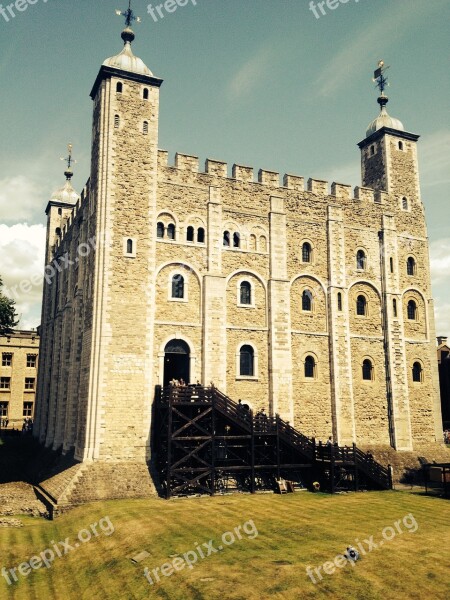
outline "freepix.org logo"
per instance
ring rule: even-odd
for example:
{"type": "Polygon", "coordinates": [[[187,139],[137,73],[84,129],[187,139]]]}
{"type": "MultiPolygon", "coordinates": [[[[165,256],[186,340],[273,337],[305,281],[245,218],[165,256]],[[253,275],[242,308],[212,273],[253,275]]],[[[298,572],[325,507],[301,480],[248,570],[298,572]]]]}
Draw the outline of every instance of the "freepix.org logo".
{"type": "Polygon", "coordinates": [[[17,14],[24,12],[28,9],[29,5],[34,5],[40,2],[47,3],[48,0],[14,0],[16,1],[4,6],[0,3],[0,14],[7,23],[12,19],[16,17],[17,14]]]}

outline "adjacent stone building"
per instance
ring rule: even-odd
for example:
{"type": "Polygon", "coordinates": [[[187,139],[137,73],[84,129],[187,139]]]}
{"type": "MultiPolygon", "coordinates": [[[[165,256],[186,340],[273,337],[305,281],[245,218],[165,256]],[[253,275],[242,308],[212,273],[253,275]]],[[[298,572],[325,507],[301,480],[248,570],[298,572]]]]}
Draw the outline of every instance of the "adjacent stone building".
{"type": "Polygon", "coordinates": [[[0,337],[0,419],[4,428],[4,421],[8,420],[8,429],[21,429],[25,418],[33,419],[34,413],[39,351],[39,338],[36,331],[18,331],[0,337]]]}
{"type": "Polygon", "coordinates": [[[227,163],[208,159],[203,172],[196,157],[178,153],[172,165],[166,152],[158,149],[158,124],[161,81],[130,50],[134,35],[129,26],[122,34],[125,46],[120,54],[103,62],[93,88],[92,166],[90,178],[79,198],[72,187],[70,169],[66,172],[67,183],[48,203],[47,262],[57,261],[48,272],[43,298],[41,357],[35,434],[45,446],[73,454],[86,471],[102,473],[103,495],[117,494],[118,480],[127,479],[123,494],[137,493],[150,455],[151,412],[156,385],[165,385],[174,377],[207,385],[211,382],[231,397],[282,415],[308,436],[326,439],[331,433],[339,443],[392,447],[402,452],[429,446],[442,439],[433,303],[431,292],[427,232],[419,182],[417,135],[406,132],[401,122],[388,116],[384,93],[379,100],[381,111],[360,143],[363,184],[353,191],[350,186],[292,175],[260,170],[255,178],[253,168],[235,164],[229,177],[227,163]]]}

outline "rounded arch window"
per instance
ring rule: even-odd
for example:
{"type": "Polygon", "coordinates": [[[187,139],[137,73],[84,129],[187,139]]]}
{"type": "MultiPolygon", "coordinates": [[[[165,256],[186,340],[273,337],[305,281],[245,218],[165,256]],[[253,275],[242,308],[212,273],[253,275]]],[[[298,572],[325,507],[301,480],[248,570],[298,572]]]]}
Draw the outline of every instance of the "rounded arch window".
{"type": "Polygon", "coordinates": [[[252,346],[248,345],[243,345],[240,349],[240,376],[254,376],[254,350],[252,346]]]}
{"type": "Polygon", "coordinates": [[[259,251],[262,252],[266,252],[267,250],[267,241],[266,236],[261,235],[259,239],[259,251]]]}
{"type": "Polygon", "coordinates": [[[363,361],[362,368],[362,376],[363,380],[368,381],[372,381],[373,379],[373,365],[371,361],[372,360],[366,359],[363,361]]]}
{"type": "Polygon", "coordinates": [[[365,252],[362,250],[358,250],[356,258],[357,265],[357,269],[360,270],[365,270],[367,261],[365,252]]]}
{"type": "Polygon", "coordinates": [[[302,294],[302,310],[307,312],[311,312],[312,310],[312,294],[310,290],[304,290],[302,294]]]}
{"type": "Polygon", "coordinates": [[[116,92],[118,93],[122,93],[123,91],[123,84],[120,82],[118,82],[116,86],[116,92]]]}
{"type": "Polygon", "coordinates": [[[302,262],[306,263],[310,263],[312,259],[312,248],[310,243],[308,242],[304,242],[302,246],[302,262]]]}
{"type": "Polygon", "coordinates": [[[144,88],[143,93],[143,98],[144,100],[148,100],[149,98],[149,90],[146,88],[144,88]]]}
{"type": "Polygon", "coordinates": [[[164,350],[165,353],[176,354],[181,354],[183,355],[190,354],[190,349],[188,345],[185,341],[181,340],[174,339],[167,343],[164,350]]]}
{"type": "Polygon", "coordinates": [[[55,231],[55,233],[59,238],[61,235],[61,228],[57,227],[55,231]]]}
{"type": "Polygon", "coordinates": [[[114,126],[115,128],[119,128],[120,124],[120,117],[117,113],[114,118],[114,126]]]}
{"type": "Polygon", "coordinates": [[[403,151],[404,150],[404,146],[402,141],[400,141],[399,140],[398,145],[399,150],[403,151]]]}
{"type": "Polygon", "coordinates": [[[407,305],[407,314],[408,320],[413,320],[413,321],[417,320],[417,305],[415,301],[410,299],[407,305]]]}
{"type": "Polygon", "coordinates": [[[172,223],[168,225],[167,230],[167,235],[168,239],[175,240],[175,225],[172,223]]]}
{"type": "Polygon", "coordinates": [[[226,247],[230,247],[230,232],[228,231],[224,231],[223,236],[223,246],[226,247]]]}
{"type": "Polygon", "coordinates": [[[202,244],[205,243],[205,230],[203,227],[199,227],[197,233],[197,242],[202,244]]]}
{"type": "Polygon", "coordinates": [[[157,224],[157,238],[162,239],[164,238],[165,227],[164,224],[165,223],[159,222],[157,224]]]}
{"type": "Polygon", "coordinates": [[[408,210],[409,206],[408,199],[405,197],[403,197],[402,200],[402,206],[403,210],[408,210]]]}
{"type": "Polygon", "coordinates": [[[416,263],[415,259],[411,256],[407,258],[407,275],[412,276],[414,276],[416,273],[416,263]]]}
{"type": "Polygon", "coordinates": [[[304,374],[305,378],[315,378],[316,364],[314,357],[310,355],[309,355],[305,357],[304,366],[304,374]]]}
{"type": "Polygon", "coordinates": [[[188,242],[193,242],[194,240],[194,227],[192,226],[188,226],[187,231],[187,236],[186,238],[188,242]]]}
{"type": "Polygon", "coordinates": [[[239,232],[235,232],[233,235],[233,247],[236,248],[240,248],[241,244],[241,238],[239,232]]]}
{"type": "Polygon", "coordinates": [[[423,371],[422,366],[420,362],[417,361],[413,363],[412,372],[412,376],[413,382],[420,383],[423,381],[423,371]]]}
{"type": "Polygon", "coordinates": [[[185,284],[184,277],[180,274],[175,274],[172,278],[172,293],[171,295],[173,299],[184,299],[185,284]]]}
{"type": "Polygon", "coordinates": [[[366,316],[367,314],[367,301],[365,297],[366,296],[360,295],[357,298],[356,308],[357,310],[357,315],[362,316],[366,316]]]}
{"type": "Polygon", "coordinates": [[[127,239],[126,246],[127,255],[128,254],[133,254],[133,240],[131,239],[127,239]]]}
{"type": "Polygon", "coordinates": [[[246,281],[242,281],[240,285],[240,304],[247,305],[251,305],[252,303],[252,291],[250,282],[246,281]]]}
{"type": "Polygon", "coordinates": [[[148,134],[149,130],[149,125],[148,121],[144,121],[143,124],[143,134],[146,135],[148,134]]]}

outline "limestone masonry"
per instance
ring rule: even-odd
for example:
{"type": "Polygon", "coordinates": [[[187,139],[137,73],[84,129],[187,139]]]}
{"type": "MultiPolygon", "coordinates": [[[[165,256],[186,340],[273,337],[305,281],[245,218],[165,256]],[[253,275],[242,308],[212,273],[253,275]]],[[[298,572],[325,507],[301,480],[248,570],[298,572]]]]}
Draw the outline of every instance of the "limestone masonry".
{"type": "Polygon", "coordinates": [[[101,463],[113,481],[103,495],[114,495],[114,477],[132,464],[129,489],[119,493],[130,496],[149,459],[152,406],[156,385],[166,385],[173,377],[215,386],[232,398],[283,417],[306,435],[365,447],[390,446],[399,451],[410,451],[435,444],[442,439],[433,303],[431,292],[427,232],[420,190],[417,151],[418,136],[404,130],[402,123],[386,114],[387,97],[380,97],[381,113],[360,143],[362,184],[353,191],[348,185],[304,178],[267,171],[234,164],[230,178],[225,163],[208,159],[202,171],[197,157],[177,154],[172,166],[165,151],[157,149],[160,81],[130,50],[134,35],[129,27],[123,32],[124,50],[103,63],[91,94],[93,101],[92,157],[91,176],[79,198],[73,190],[68,169],[66,185],[48,202],[47,264],[56,259],[62,268],[44,285],[38,396],[34,435],[46,446],[63,452],[86,464],[101,463]]]}

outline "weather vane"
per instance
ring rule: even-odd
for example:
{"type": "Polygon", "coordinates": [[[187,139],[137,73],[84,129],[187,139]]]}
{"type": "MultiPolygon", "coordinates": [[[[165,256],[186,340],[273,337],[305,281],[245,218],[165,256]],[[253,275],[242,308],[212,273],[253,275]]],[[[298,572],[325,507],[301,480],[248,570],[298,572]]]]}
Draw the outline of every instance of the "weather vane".
{"type": "Polygon", "coordinates": [[[68,169],[70,170],[73,164],[76,164],[77,161],[72,158],[72,153],[73,145],[69,143],[68,146],[68,156],[66,157],[61,157],[61,160],[65,162],[67,162],[68,169]]]}
{"type": "Polygon", "coordinates": [[[131,7],[131,0],[129,0],[129,4],[128,9],[124,11],[118,10],[115,11],[117,16],[121,16],[125,18],[125,21],[126,27],[130,27],[133,21],[135,21],[138,23],[142,22],[140,17],[136,17],[131,7]]]}
{"type": "Polygon", "coordinates": [[[375,70],[374,75],[373,81],[376,82],[376,87],[378,87],[380,91],[382,96],[384,95],[384,91],[387,86],[389,86],[388,79],[385,75],[386,71],[391,67],[387,66],[386,68],[384,61],[380,60],[378,64],[378,68],[375,70]]]}
{"type": "Polygon", "coordinates": [[[72,174],[72,165],[77,163],[77,161],[73,159],[72,154],[73,145],[69,143],[68,146],[68,156],[66,157],[61,157],[61,160],[67,163],[67,169],[65,173],[68,178],[70,173],[71,176],[72,174]]]}

